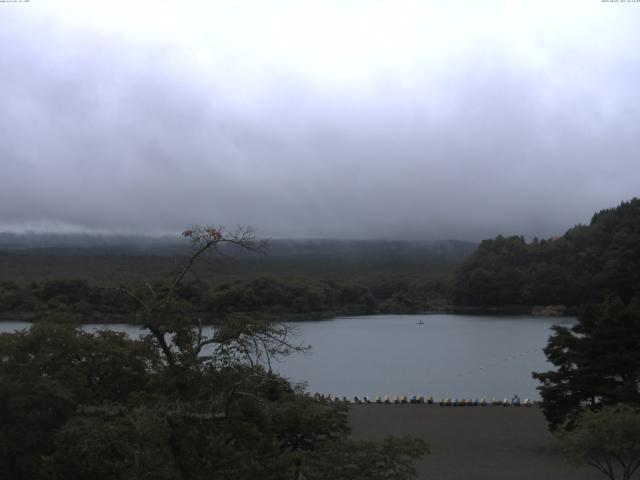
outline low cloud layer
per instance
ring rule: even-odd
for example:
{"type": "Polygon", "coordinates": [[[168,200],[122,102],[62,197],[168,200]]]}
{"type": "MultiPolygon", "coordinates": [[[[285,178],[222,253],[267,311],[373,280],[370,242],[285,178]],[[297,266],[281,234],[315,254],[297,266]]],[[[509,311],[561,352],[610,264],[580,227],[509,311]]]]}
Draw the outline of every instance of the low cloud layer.
{"type": "Polygon", "coordinates": [[[234,2],[150,4],[131,12],[120,2],[107,3],[97,10],[79,4],[0,4],[0,229],[79,229],[133,233],[167,233],[197,223],[252,224],[264,235],[279,237],[478,239],[502,233],[544,237],[561,233],[575,223],[588,221],[593,212],[639,194],[640,57],[639,4],[533,2],[525,11],[503,1],[480,7],[463,3],[452,10],[427,8],[420,2],[259,2],[240,9],[234,2]]]}

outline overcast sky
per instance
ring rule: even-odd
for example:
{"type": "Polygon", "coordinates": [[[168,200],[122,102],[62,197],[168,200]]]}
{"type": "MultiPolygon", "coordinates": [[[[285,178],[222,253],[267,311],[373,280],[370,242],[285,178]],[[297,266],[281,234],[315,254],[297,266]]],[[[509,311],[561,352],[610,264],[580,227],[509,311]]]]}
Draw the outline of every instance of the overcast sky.
{"type": "Polygon", "coordinates": [[[0,230],[83,230],[166,234],[199,223],[254,225],[263,236],[280,237],[479,239],[504,234],[549,237],[590,219],[592,212],[640,195],[640,3],[615,3],[598,0],[554,1],[274,1],[88,1],[32,0],[27,3],[0,3],[0,230]]]}

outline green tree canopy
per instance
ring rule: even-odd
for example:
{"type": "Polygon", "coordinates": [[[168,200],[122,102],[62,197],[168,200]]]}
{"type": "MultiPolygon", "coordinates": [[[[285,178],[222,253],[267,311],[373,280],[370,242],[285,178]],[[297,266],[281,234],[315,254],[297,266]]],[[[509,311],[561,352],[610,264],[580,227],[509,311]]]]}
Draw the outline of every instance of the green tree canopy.
{"type": "Polygon", "coordinates": [[[185,312],[175,295],[196,260],[209,250],[214,251],[226,244],[240,248],[254,248],[247,230],[228,235],[221,228],[207,227],[185,231],[184,236],[193,241],[193,251],[186,264],[164,284],[150,285],[143,291],[122,290],[139,305],[139,320],[148,333],[138,340],[110,331],[90,333],[69,325],[38,323],[29,330],[0,336],[0,477],[14,480],[125,479],[270,479],[335,478],[334,471],[344,472],[343,478],[365,478],[402,480],[416,476],[411,461],[426,452],[426,444],[416,439],[393,439],[383,444],[351,442],[345,406],[314,398],[274,373],[269,366],[272,358],[303,348],[292,342],[286,326],[235,315],[216,327],[212,336],[206,336],[200,323],[185,312]],[[361,472],[356,476],[347,477],[347,472],[361,472]]]}
{"type": "Polygon", "coordinates": [[[603,210],[594,215],[589,225],[579,225],[567,231],[564,235],[544,240],[535,239],[528,243],[520,236],[502,237],[483,241],[478,248],[457,270],[453,283],[453,301],[459,305],[497,306],[506,305],[542,305],[561,304],[573,306],[602,301],[609,296],[619,297],[626,304],[640,291],[640,198],[635,198],[612,209],[603,210]]]}
{"type": "Polygon", "coordinates": [[[587,464],[595,468],[612,480],[630,480],[640,466],[640,410],[623,405],[606,407],[596,412],[586,411],[577,419],[575,427],[571,430],[562,429],[557,435],[569,460],[578,465],[587,464]]]}
{"type": "Polygon", "coordinates": [[[598,305],[592,305],[584,308],[575,325],[569,328],[556,325],[544,351],[548,359],[557,369],[552,371],[534,373],[533,377],[543,382],[539,389],[543,400],[544,413],[552,430],[562,426],[570,426],[585,408],[598,408],[604,405],[628,404],[640,406],[640,393],[638,388],[640,381],[640,304],[636,301],[626,306],[619,300],[598,305]]]}

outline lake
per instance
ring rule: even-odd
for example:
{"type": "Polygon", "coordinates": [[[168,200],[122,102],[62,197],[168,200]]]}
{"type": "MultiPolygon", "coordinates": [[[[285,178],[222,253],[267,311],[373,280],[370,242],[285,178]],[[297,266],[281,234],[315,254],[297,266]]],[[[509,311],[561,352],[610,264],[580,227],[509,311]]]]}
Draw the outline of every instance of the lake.
{"type": "MultiPolygon", "coordinates": [[[[516,316],[484,316],[441,314],[421,315],[381,315],[354,317],[343,317],[322,321],[288,323],[295,328],[298,342],[313,346],[309,353],[292,355],[273,365],[275,370],[295,382],[307,381],[309,391],[343,396],[364,395],[432,395],[436,397],[461,397],[510,398],[516,393],[522,398],[539,399],[536,389],[538,382],[531,378],[531,371],[544,371],[551,368],[542,352],[553,324],[570,325],[576,322],[571,318],[516,316]]],[[[23,322],[0,322],[0,331],[12,331],[30,326],[23,322]]],[[[133,325],[120,324],[107,327],[135,335],[140,331],[133,325]]],[[[103,329],[103,325],[84,325],[87,330],[103,329]]]]}

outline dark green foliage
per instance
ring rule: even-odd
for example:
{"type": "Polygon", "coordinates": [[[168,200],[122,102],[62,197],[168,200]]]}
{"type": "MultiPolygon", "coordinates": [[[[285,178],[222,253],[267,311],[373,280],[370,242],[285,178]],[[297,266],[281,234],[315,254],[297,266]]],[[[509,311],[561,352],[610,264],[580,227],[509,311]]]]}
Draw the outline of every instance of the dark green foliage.
{"type": "MultiPolygon", "coordinates": [[[[416,312],[443,307],[448,294],[448,282],[446,274],[437,274],[435,278],[407,277],[390,277],[351,281],[303,277],[286,277],[261,275],[256,278],[240,279],[215,283],[208,283],[201,279],[184,282],[175,290],[175,301],[183,312],[191,312],[212,320],[223,317],[227,313],[238,312],[268,314],[273,316],[288,315],[297,318],[343,314],[365,314],[379,312],[393,313],[416,312]]],[[[121,290],[93,284],[85,280],[63,279],[41,283],[19,284],[8,282],[0,283],[0,312],[11,318],[11,314],[28,315],[35,320],[55,320],[59,318],[65,321],[88,322],[100,319],[122,321],[122,316],[126,316],[128,321],[132,321],[138,307],[135,301],[121,290]]],[[[131,291],[142,296],[147,289],[142,285],[137,285],[131,291]]],[[[167,286],[156,280],[152,287],[161,293],[167,286]]]]}
{"type": "Polygon", "coordinates": [[[0,313],[36,314],[39,319],[49,319],[58,314],[68,322],[75,316],[81,321],[93,314],[117,315],[130,314],[135,311],[137,307],[130,297],[114,288],[109,288],[90,284],[87,280],[71,279],[62,279],[58,280],[50,280],[40,283],[17,284],[13,282],[0,282],[0,313]]]}
{"type": "Polygon", "coordinates": [[[640,410],[623,405],[611,407],[605,407],[595,412],[586,410],[576,421],[575,429],[558,431],[557,435],[569,460],[577,465],[587,464],[595,468],[612,480],[630,480],[640,466],[640,410]]]}
{"type": "Polygon", "coordinates": [[[411,460],[425,452],[421,442],[406,440],[391,441],[387,444],[364,444],[349,442],[346,406],[330,404],[310,397],[256,363],[244,363],[232,352],[243,351],[234,347],[242,335],[278,334],[278,330],[267,325],[257,328],[238,320],[236,326],[216,338],[221,342],[214,355],[202,356],[195,360],[186,341],[172,364],[165,362],[151,340],[135,341],[113,332],[86,333],[68,325],[35,324],[30,331],[0,336],[0,477],[13,480],[61,479],[259,479],[295,478],[303,471],[306,478],[327,478],[323,472],[337,468],[342,461],[346,470],[355,462],[373,478],[412,478],[411,460]]]}
{"type": "Polygon", "coordinates": [[[347,311],[352,310],[364,313],[375,311],[375,300],[370,290],[366,286],[343,284],[334,281],[320,282],[310,282],[299,279],[279,279],[272,277],[261,277],[247,282],[237,282],[231,285],[227,284],[212,290],[205,304],[205,311],[220,312],[242,311],[247,312],[258,311],[263,312],[290,312],[301,313],[331,311],[347,311]]]}
{"type": "MultiPolygon", "coordinates": [[[[86,333],[75,327],[42,323],[25,332],[0,335],[0,477],[13,480],[64,479],[226,479],[230,480],[312,478],[342,462],[347,470],[356,462],[369,478],[407,479],[415,476],[409,460],[421,456],[425,449],[421,442],[409,440],[390,440],[383,445],[350,442],[345,407],[313,399],[271,371],[271,358],[304,348],[290,342],[287,326],[236,314],[217,325],[212,338],[203,334],[202,324],[190,318],[190,307],[202,297],[201,283],[188,285],[183,282],[196,260],[209,250],[218,251],[218,245],[230,245],[249,250],[258,249],[249,229],[240,229],[230,234],[218,227],[210,226],[187,229],[182,235],[192,240],[192,254],[169,280],[135,290],[120,288],[137,305],[138,317],[147,334],[139,341],[111,332],[86,333]]],[[[91,287],[83,281],[50,283],[39,295],[44,303],[64,296],[69,304],[92,295],[91,287]]],[[[276,282],[262,281],[249,293],[256,307],[284,301],[288,294],[276,282]]],[[[347,293],[360,300],[362,292],[353,288],[347,293]]]]}
{"type": "MultiPolygon", "coordinates": [[[[274,240],[264,255],[240,255],[234,258],[201,258],[175,292],[183,308],[197,313],[203,319],[214,321],[229,312],[254,312],[299,319],[318,318],[343,314],[390,313],[407,313],[445,308],[448,302],[450,275],[453,269],[476,245],[464,242],[302,241],[274,240]]],[[[115,286],[125,286],[133,292],[144,293],[147,283],[156,288],[185,260],[184,245],[173,240],[150,242],[147,248],[117,247],[118,238],[77,238],[86,245],[82,251],[50,248],[16,249],[21,239],[12,235],[4,244],[0,233],[0,248],[9,248],[8,254],[0,255],[0,316],[11,319],[111,322],[133,321],[129,318],[137,309],[136,303],[115,286]]],[[[51,243],[56,244],[55,238],[24,238],[25,247],[51,243]]],[[[72,245],[72,238],[59,238],[63,245],[72,245]]]]}
{"type": "Polygon", "coordinates": [[[28,332],[0,335],[0,441],[1,471],[7,472],[7,479],[37,478],[42,457],[54,452],[54,439],[57,432],[76,412],[77,406],[105,402],[126,402],[133,393],[145,388],[149,380],[148,371],[160,358],[147,344],[126,339],[124,335],[112,332],[102,332],[90,335],[66,326],[42,324],[36,325],[28,332]]]}
{"type": "Polygon", "coordinates": [[[640,289],[640,199],[635,198],[612,209],[604,210],[594,215],[589,226],[577,226],[566,232],[562,237],[528,243],[521,237],[501,237],[483,241],[474,254],[466,260],[456,273],[453,285],[453,298],[456,305],[480,305],[489,306],[512,305],[542,305],[561,304],[573,306],[602,301],[608,296],[620,297],[626,304],[640,289]]]}
{"type": "Polygon", "coordinates": [[[556,326],[544,351],[550,362],[556,367],[555,371],[532,374],[543,383],[539,388],[543,401],[544,413],[552,430],[562,426],[571,427],[584,408],[599,408],[604,405],[614,405],[619,404],[640,405],[640,393],[638,389],[640,378],[640,305],[637,300],[625,306],[620,300],[583,308],[576,325],[570,328],[556,326]]]}
{"type": "Polygon", "coordinates": [[[172,461],[167,420],[156,410],[140,406],[132,409],[126,409],[119,406],[106,406],[102,407],[83,407],[79,413],[66,422],[56,434],[54,452],[44,460],[42,467],[43,474],[52,479],[79,480],[90,478],[120,480],[133,479],[165,480],[180,478],[179,473],[172,461]]]}

